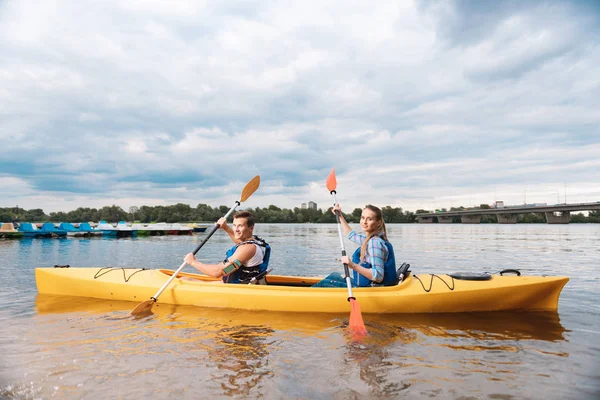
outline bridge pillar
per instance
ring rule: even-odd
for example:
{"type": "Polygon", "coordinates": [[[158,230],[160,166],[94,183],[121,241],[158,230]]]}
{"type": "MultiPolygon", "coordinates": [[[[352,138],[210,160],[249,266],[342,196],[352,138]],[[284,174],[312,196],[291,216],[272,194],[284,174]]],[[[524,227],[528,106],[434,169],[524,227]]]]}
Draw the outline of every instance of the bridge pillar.
{"type": "Polygon", "coordinates": [[[419,223],[432,223],[433,221],[433,217],[417,217],[418,224],[419,223]]]}
{"type": "Polygon", "coordinates": [[[547,223],[550,224],[569,224],[570,220],[570,212],[568,211],[563,211],[561,212],[546,212],[545,214],[547,223]]]}
{"type": "Polygon", "coordinates": [[[461,222],[464,224],[479,224],[481,220],[481,216],[479,215],[465,215],[461,216],[461,222]]]}
{"type": "Polygon", "coordinates": [[[517,222],[517,215],[519,214],[497,214],[497,220],[499,224],[516,224],[517,222]]]}
{"type": "Polygon", "coordinates": [[[444,223],[444,224],[448,223],[452,223],[453,221],[453,217],[443,216],[438,216],[438,223],[444,223]]]}

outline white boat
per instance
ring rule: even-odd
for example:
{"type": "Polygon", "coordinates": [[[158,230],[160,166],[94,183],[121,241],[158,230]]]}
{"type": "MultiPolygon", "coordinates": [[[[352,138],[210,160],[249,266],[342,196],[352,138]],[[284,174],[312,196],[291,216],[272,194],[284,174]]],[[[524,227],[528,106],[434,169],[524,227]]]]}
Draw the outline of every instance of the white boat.
{"type": "Polygon", "coordinates": [[[179,235],[191,235],[193,232],[193,228],[188,226],[184,226],[180,224],[176,223],[172,223],[169,231],[170,233],[168,234],[179,235]]]}
{"type": "Polygon", "coordinates": [[[115,226],[107,222],[103,220],[99,222],[96,228],[97,230],[101,230],[103,235],[109,237],[129,237],[134,236],[134,232],[132,228],[126,225],[127,224],[123,221],[120,222],[115,226]]]}

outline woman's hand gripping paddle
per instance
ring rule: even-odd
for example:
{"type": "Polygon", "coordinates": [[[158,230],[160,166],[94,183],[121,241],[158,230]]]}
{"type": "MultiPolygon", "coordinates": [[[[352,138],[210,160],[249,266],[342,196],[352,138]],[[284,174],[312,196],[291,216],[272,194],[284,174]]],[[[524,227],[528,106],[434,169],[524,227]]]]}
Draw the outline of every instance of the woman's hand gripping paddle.
{"type": "MultiPolygon", "coordinates": [[[[358,303],[353,295],[348,265],[344,263],[345,278],[348,291],[348,300],[351,305],[351,310],[349,322],[349,329],[356,334],[365,335],[368,333],[364,324],[359,304],[358,303]]],[[[333,198],[334,205],[337,204],[336,195],[336,189],[337,183],[334,169],[333,168],[326,180],[326,186],[333,198]]],[[[346,251],[344,245],[339,213],[335,212],[339,237],[341,246],[342,256],[346,256],[346,251]]]]}
{"type": "MultiPolygon", "coordinates": [[[[159,296],[186,265],[185,261],[172,275],[168,280],[158,291],[153,297],[139,304],[132,310],[131,315],[143,315],[151,313],[152,306],[156,303],[159,296]]],[[[248,182],[242,191],[240,200],[235,202],[234,206],[225,214],[224,218],[227,218],[233,211],[250,197],[258,188],[260,184],[260,176],[256,175],[253,179],[248,182]]],[[[197,246],[193,252],[195,255],[204,245],[216,231],[220,226],[216,223],[214,225],[201,243],[197,246]]]]}

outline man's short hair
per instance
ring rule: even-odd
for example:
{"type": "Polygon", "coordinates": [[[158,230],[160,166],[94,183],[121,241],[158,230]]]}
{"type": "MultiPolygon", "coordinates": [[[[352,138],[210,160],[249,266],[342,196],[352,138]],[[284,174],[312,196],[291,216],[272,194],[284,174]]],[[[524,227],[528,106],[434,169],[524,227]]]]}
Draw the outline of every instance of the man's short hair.
{"type": "Polygon", "coordinates": [[[247,222],[247,226],[251,228],[255,225],[255,218],[253,214],[250,212],[245,210],[243,211],[239,211],[235,213],[234,212],[233,219],[240,218],[245,218],[247,222]]]}

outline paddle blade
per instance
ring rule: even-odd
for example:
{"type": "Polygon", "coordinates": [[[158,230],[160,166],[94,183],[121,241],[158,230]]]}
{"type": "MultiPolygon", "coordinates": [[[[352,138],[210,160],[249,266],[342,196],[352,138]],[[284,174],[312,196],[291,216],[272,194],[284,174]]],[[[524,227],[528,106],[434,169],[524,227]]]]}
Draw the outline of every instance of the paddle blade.
{"type": "Polygon", "coordinates": [[[258,175],[248,182],[242,191],[240,202],[244,202],[257,190],[260,185],[260,176],[258,175]]]}
{"type": "Polygon", "coordinates": [[[354,333],[360,335],[367,335],[368,333],[364,324],[359,304],[354,298],[350,298],[351,308],[349,323],[349,329],[354,333]]]}
{"type": "Polygon", "coordinates": [[[335,169],[332,169],[326,180],[326,185],[327,189],[331,192],[336,190],[337,184],[335,173],[335,169]]]}
{"type": "Polygon", "coordinates": [[[154,305],[155,301],[154,299],[150,299],[145,301],[144,301],[139,304],[132,310],[130,314],[136,316],[141,316],[151,314],[151,310],[153,305],[154,305]]]}

